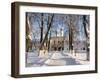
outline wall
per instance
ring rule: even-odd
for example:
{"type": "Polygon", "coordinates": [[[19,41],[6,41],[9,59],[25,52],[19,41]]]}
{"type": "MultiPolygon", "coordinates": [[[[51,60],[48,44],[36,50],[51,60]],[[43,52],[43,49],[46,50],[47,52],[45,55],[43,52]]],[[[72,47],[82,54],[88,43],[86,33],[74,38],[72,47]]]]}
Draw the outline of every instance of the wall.
{"type": "MultiPolygon", "coordinates": [[[[14,0],[1,0],[0,5],[0,80],[17,80],[14,78],[10,77],[10,69],[11,65],[10,62],[11,64],[10,58],[11,60],[11,2],[16,1],[14,0]]],[[[100,70],[99,68],[99,73],[95,74],[88,74],[72,75],[57,76],[45,77],[31,78],[27,78],[17,79],[20,80],[100,80],[100,70]]],[[[100,5],[99,7],[100,3],[99,0],[29,0],[30,2],[32,1],[36,2],[49,3],[64,4],[70,4],[83,5],[96,6],[94,5],[98,6],[99,9],[100,10],[100,5]]],[[[100,62],[100,54],[98,54],[98,59],[99,57],[98,62],[98,67],[100,67],[99,60],[100,62]]],[[[99,13],[98,18],[99,18],[98,21],[100,21],[100,11],[99,12],[98,10],[98,15],[99,13]]],[[[100,34],[99,30],[100,26],[99,28],[100,23],[99,22],[98,29],[98,34],[100,34]]],[[[27,0],[15,0],[18,1],[29,1],[27,0]]],[[[99,45],[100,38],[99,36],[98,39],[98,43],[99,45]]],[[[100,51],[99,49],[98,53],[100,52],[100,51]]],[[[100,45],[97,46],[100,47],[100,45]]]]}

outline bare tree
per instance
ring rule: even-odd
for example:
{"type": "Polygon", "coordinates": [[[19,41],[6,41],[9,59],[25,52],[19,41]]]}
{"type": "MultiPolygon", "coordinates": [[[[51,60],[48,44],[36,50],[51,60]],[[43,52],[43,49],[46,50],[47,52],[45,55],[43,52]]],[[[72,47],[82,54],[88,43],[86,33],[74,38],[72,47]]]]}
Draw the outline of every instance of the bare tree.
{"type": "Polygon", "coordinates": [[[76,22],[77,16],[73,15],[69,15],[66,17],[67,21],[66,19],[67,23],[67,24],[69,28],[69,49],[71,53],[72,53],[74,41],[74,36],[76,29],[75,25],[76,27],[76,22]]]}
{"type": "Polygon", "coordinates": [[[30,41],[31,41],[29,36],[30,34],[30,27],[29,16],[30,15],[26,14],[26,52],[28,52],[30,47],[30,41]]]}
{"type": "Polygon", "coordinates": [[[88,61],[90,56],[89,51],[89,23],[87,19],[87,16],[85,14],[83,17],[83,23],[84,31],[86,38],[86,45],[87,55],[87,59],[88,61]]]}
{"type": "Polygon", "coordinates": [[[48,43],[48,51],[50,48],[50,46],[51,34],[51,30],[49,34],[50,34],[49,36],[48,43]]]}
{"type": "MultiPolygon", "coordinates": [[[[49,31],[48,35],[49,33],[49,39],[47,34],[46,42],[46,46],[48,51],[50,47],[50,45],[51,33],[51,31],[49,31]]],[[[49,26],[51,19],[52,16],[49,14],[48,14],[47,18],[47,22],[46,26],[47,24],[47,28],[48,30],[49,26]]],[[[52,25],[51,24],[51,26],[52,26],[52,25]]]]}
{"type": "MultiPolygon", "coordinates": [[[[39,49],[41,50],[44,49],[44,43],[46,43],[46,49],[48,49],[49,45],[49,43],[47,43],[51,40],[48,40],[48,35],[50,31],[49,31],[52,25],[53,19],[53,14],[37,13],[39,14],[32,13],[32,16],[37,19],[34,21],[38,20],[37,21],[39,27],[40,33],[39,32],[40,36],[40,45],[39,49]],[[46,27],[47,29],[46,33],[45,34],[46,27]],[[46,20],[45,21],[45,19],[46,19],[46,20]]],[[[35,35],[33,33],[34,36],[33,37],[35,38],[35,35]]],[[[37,33],[37,32],[36,31],[36,33],[37,33]]],[[[49,37],[49,39],[50,39],[50,38],[49,37]]]]}
{"type": "Polygon", "coordinates": [[[48,36],[49,31],[52,25],[54,14],[52,14],[50,20],[49,24],[48,25],[47,31],[44,38],[41,43],[40,48],[40,50],[42,50],[45,42],[48,36]]]}
{"type": "Polygon", "coordinates": [[[41,13],[41,19],[42,17],[41,21],[41,25],[40,29],[41,33],[40,35],[41,35],[40,39],[40,43],[41,43],[43,39],[43,35],[44,23],[44,15],[45,14],[41,13]]]}
{"type": "Polygon", "coordinates": [[[37,22],[39,27],[40,33],[39,32],[40,36],[40,44],[42,42],[43,38],[44,26],[44,13],[36,13],[38,14],[34,13],[31,13],[31,14],[34,18],[35,19],[36,18],[35,22],[36,20],[37,22]]]}

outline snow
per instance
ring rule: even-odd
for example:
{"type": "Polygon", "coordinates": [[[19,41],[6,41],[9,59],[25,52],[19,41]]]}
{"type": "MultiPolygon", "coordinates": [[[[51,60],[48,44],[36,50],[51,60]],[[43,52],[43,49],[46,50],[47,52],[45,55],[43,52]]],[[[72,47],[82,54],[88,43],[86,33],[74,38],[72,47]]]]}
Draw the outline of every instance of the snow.
{"type": "Polygon", "coordinates": [[[74,59],[70,56],[62,54],[64,53],[62,52],[56,51],[51,57],[51,58],[46,61],[45,64],[48,65],[54,65],[52,66],[57,65],[63,65],[61,66],[66,65],[76,65],[81,64],[79,62],[74,59]]]}
{"type": "Polygon", "coordinates": [[[42,58],[48,58],[49,56],[47,50],[41,50],[39,54],[39,57],[42,58]]]}
{"type": "Polygon", "coordinates": [[[40,50],[40,54],[38,57],[38,53],[34,52],[30,52],[26,54],[28,54],[27,59],[27,61],[26,66],[29,67],[44,66],[58,66],[73,65],[80,65],[89,64],[89,61],[86,60],[86,53],[76,53],[70,54],[72,53],[68,53],[65,51],[50,51],[50,52],[42,50],[41,52],[40,50]]]}
{"type": "Polygon", "coordinates": [[[89,64],[89,61],[86,60],[87,56],[85,55],[88,53],[75,53],[71,54],[64,52],[64,54],[66,54],[70,56],[75,59],[77,59],[75,60],[82,64],[89,64]]]}
{"type": "Polygon", "coordinates": [[[52,56],[51,59],[56,59],[65,58],[65,56],[60,53],[58,52],[60,51],[55,51],[52,56]]]}
{"type": "Polygon", "coordinates": [[[54,66],[66,65],[66,61],[62,60],[58,60],[54,59],[55,60],[51,59],[48,59],[45,63],[45,65],[51,66],[49,65],[54,66]]]}

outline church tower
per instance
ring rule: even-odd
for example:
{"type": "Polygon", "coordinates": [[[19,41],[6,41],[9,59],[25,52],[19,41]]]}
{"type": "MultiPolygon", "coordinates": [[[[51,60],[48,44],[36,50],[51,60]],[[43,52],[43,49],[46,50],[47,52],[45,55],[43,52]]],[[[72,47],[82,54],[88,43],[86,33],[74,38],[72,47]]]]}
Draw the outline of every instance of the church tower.
{"type": "Polygon", "coordinates": [[[62,28],[64,27],[60,28],[60,36],[63,37],[64,35],[64,28],[62,28]]]}

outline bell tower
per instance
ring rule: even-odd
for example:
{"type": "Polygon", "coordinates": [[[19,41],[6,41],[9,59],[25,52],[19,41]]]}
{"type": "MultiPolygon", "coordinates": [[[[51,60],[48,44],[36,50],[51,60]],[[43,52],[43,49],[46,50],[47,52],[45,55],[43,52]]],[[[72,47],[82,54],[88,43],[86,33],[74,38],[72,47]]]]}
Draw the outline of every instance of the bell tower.
{"type": "Polygon", "coordinates": [[[60,30],[60,36],[63,37],[64,35],[64,31],[63,26],[60,30]]]}

